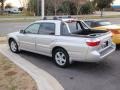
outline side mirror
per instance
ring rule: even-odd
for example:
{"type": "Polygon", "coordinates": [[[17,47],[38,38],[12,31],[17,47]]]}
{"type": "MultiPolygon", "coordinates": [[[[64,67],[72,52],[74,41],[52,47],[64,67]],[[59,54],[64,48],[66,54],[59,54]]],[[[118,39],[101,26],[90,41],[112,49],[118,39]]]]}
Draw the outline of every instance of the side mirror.
{"type": "Polygon", "coordinates": [[[24,30],[20,30],[20,33],[24,34],[26,32],[24,30]]]}

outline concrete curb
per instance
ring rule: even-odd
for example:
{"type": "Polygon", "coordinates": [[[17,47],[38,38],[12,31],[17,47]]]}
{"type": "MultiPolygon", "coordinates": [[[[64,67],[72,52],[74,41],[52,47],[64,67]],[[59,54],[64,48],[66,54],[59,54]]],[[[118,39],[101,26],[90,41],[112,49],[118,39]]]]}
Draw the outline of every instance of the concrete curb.
{"type": "Polygon", "coordinates": [[[0,37],[0,43],[2,41],[6,41],[8,39],[5,37],[0,37]]]}
{"type": "Polygon", "coordinates": [[[18,55],[11,52],[8,47],[7,44],[1,44],[0,47],[0,52],[8,58],[17,65],[25,71],[36,81],[38,88],[38,90],[64,90],[64,89],[56,79],[48,73],[41,69],[37,67],[23,58],[18,55]]]}

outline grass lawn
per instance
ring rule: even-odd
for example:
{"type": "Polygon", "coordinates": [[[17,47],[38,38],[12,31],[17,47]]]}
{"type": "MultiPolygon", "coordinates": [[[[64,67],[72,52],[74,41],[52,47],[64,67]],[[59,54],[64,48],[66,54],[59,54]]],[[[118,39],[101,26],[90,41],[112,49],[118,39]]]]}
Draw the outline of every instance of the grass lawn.
{"type": "MultiPolygon", "coordinates": [[[[0,15],[0,18],[23,18],[34,17],[32,16],[28,16],[20,14],[7,14],[9,15],[5,14],[7,15],[0,15]]],[[[36,15],[35,17],[37,17],[36,15]]]]}
{"type": "Polygon", "coordinates": [[[0,23],[9,22],[33,22],[39,19],[17,19],[15,20],[0,20],[0,23]]]}
{"type": "Polygon", "coordinates": [[[5,37],[0,37],[0,44],[6,44],[7,42],[7,38],[5,37]]]}
{"type": "MultiPolygon", "coordinates": [[[[36,84],[32,78],[25,72],[17,66],[8,60],[8,58],[7,58],[0,53],[0,90],[37,90],[36,84]]],[[[0,39],[0,44],[2,43],[6,43],[6,41],[3,41],[6,39],[0,39]]]]}
{"type": "MultiPolygon", "coordinates": [[[[0,23],[5,22],[12,22],[10,21],[15,22],[32,22],[38,20],[42,19],[41,18],[41,16],[31,16],[17,15],[7,15],[3,16],[0,16],[0,23]]],[[[79,15],[78,18],[81,19],[98,19],[111,18],[119,18],[120,16],[120,15],[112,15],[100,17],[101,16],[87,15],[79,15]]],[[[52,18],[54,16],[47,16],[48,18],[52,18]]],[[[75,15],[73,15],[73,17],[78,17],[75,15]]]]}
{"type": "Polygon", "coordinates": [[[116,15],[104,16],[103,17],[99,16],[86,15],[83,15],[78,17],[80,19],[98,19],[111,18],[120,18],[120,15],[116,15]]]}

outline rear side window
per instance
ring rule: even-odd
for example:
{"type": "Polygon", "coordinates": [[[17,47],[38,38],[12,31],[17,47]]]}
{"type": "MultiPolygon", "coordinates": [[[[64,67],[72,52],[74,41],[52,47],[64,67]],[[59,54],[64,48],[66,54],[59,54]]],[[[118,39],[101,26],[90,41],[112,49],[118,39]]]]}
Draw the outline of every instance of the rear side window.
{"type": "Polygon", "coordinates": [[[55,33],[55,24],[53,23],[40,23],[40,27],[39,34],[48,35],[54,35],[55,33]]]}
{"type": "Polygon", "coordinates": [[[68,35],[69,33],[68,29],[66,25],[67,24],[62,23],[61,26],[61,35],[68,35]]]}

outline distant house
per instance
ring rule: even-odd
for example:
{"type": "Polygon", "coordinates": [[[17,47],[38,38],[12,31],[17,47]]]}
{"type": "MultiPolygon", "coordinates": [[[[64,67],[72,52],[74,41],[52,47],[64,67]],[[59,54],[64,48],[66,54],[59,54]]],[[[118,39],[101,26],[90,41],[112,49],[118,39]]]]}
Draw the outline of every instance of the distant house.
{"type": "Polygon", "coordinates": [[[113,5],[112,8],[114,11],[120,11],[120,5],[113,5]]]}
{"type": "Polygon", "coordinates": [[[7,8],[3,10],[6,12],[16,14],[20,13],[22,11],[19,11],[19,8],[15,7],[11,7],[13,8],[7,8]]]}

